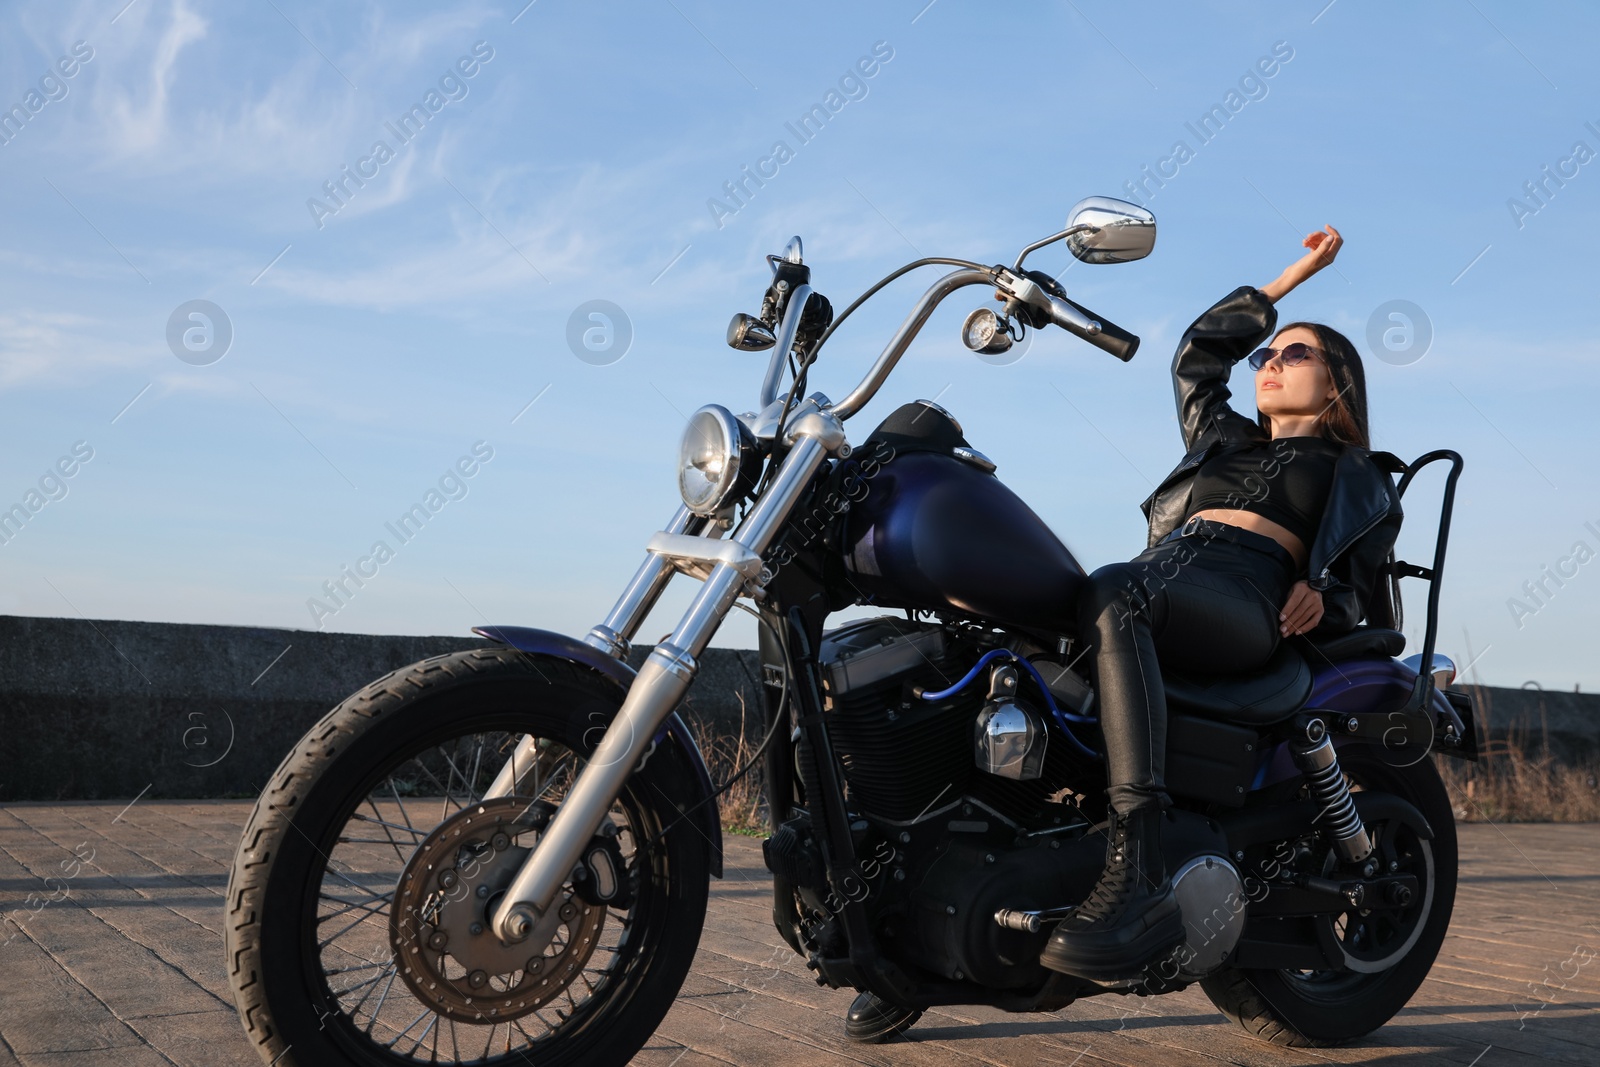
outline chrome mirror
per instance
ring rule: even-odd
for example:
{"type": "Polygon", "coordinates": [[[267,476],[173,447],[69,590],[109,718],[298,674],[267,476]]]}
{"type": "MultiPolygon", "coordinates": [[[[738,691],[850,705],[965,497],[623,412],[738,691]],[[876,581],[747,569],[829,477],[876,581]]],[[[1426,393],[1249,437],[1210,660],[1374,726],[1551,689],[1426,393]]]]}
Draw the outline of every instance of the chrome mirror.
{"type": "Polygon", "coordinates": [[[1096,196],[1083,199],[1074,206],[1068,216],[1067,229],[1083,225],[1090,228],[1069,235],[1066,239],[1069,250],[1079,260],[1091,264],[1126,262],[1141,259],[1149,255],[1155,243],[1156,229],[1154,215],[1142,207],[1115,198],[1096,196]]]}

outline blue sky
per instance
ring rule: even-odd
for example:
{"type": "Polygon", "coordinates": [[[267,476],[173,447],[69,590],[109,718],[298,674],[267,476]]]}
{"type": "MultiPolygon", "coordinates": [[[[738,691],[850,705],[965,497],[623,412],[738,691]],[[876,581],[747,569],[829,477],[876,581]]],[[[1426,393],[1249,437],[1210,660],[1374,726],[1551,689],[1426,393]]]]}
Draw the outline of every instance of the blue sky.
{"type": "MultiPolygon", "coordinates": [[[[1173,344],[1191,318],[1237,284],[1264,284],[1297,254],[1300,235],[1331,221],[1348,239],[1337,264],[1284,302],[1283,315],[1327,321],[1359,342],[1367,361],[1375,444],[1408,458],[1445,446],[1467,457],[1441,610],[1441,646],[1491,684],[1599,689],[1600,477],[1595,472],[1594,237],[1600,182],[1600,78],[1591,56],[1600,18],[1590,5],[1474,2],[1211,4],[813,4],[800,18],[777,7],[700,2],[322,5],[303,0],[20,2],[0,33],[0,107],[21,108],[1,130],[0,506],[38,506],[0,548],[0,612],[451,635],[488,620],[583,632],[603,615],[677,499],[672,467],[684,418],[704,402],[751,406],[764,360],[723,346],[728,316],[757,308],[768,273],[761,256],[801,233],[817,284],[840,308],[880,275],[921,254],[999,261],[1057,227],[1079,197],[1139,191],[1160,222],[1155,254],[1138,264],[1067,269],[1073,297],[1144,336],[1143,351],[1127,366],[1054,330],[1009,366],[987,366],[958,346],[957,325],[981,295],[950,299],[851,432],[858,440],[898,402],[935,395],[1088,568],[1138,553],[1146,536],[1138,503],[1181,454],[1168,377],[1173,344]],[[633,336],[624,356],[578,359],[568,342],[569,319],[594,299],[620,306],[633,336]],[[383,539],[394,553],[334,614],[317,617],[307,604],[383,539]],[[233,336],[224,356],[202,331],[169,346],[168,320],[197,299],[220,307],[233,336]],[[1399,300],[1431,343],[1375,353],[1367,329],[1399,300]],[[404,543],[387,529],[433,489],[440,509],[404,543]],[[745,166],[771,175],[736,202],[723,189],[745,166]],[[791,130],[818,103],[833,110],[809,140],[791,130]],[[427,122],[400,130],[415,104],[427,122]]],[[[913,279],[890,288],[837,335],[811,381],[837,398],[852,386],[922,287],[913,279]]],[[[1401,556],[1425,556],[1440,478],[1417,482],[1401,556]]],[[[1419,635],[1427,587],[1408,580],[1409,632],[1419,635]]],[[[645,627],[650,640],[671,628],[678,594],[645,627]]],[[[750,643],[742,617],[716,643],[750,643]]],[[[1036,262],[1059,271],[1071,260],[1057,247],[1036,262]]]]}

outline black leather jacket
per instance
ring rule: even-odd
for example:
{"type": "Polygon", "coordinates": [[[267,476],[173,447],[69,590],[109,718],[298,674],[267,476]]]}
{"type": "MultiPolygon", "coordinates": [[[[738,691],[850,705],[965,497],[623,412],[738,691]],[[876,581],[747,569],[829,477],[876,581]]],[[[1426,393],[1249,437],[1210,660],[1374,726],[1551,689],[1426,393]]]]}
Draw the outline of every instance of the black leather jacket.
{"type": "MultiPolygon", "coordinates": [[[[1393,548],[1403,516],[1399,494],[1390,475],[1404,470],[1403,462],[1390,453],[1346,445],[1336,464],[1327,506],[1308,555],[1308,584],[1322,593],[1324,616],[1309,635],[1314,638],[1348,632],[1366,617],[1374,625],[1399,628],[1400,618],[1397,584],[1385,566],[1393,563],[1393,548]]],[[[1267,440],[1268,434],[1255,420],[1235,412],[1227,403],[1231,394],[1227,384],[1232,367],[1269,336],[1277,320],[1276,308],[1260,290],[1242,285],[1202,314],[1183,335],[1172,364],[1176,402],[1187,453],[1140,507],[1149,520],[1149,544],[1153,546],[1188,517],[1194,471],[1222,444],[1246,440],[1267,440]]]]}

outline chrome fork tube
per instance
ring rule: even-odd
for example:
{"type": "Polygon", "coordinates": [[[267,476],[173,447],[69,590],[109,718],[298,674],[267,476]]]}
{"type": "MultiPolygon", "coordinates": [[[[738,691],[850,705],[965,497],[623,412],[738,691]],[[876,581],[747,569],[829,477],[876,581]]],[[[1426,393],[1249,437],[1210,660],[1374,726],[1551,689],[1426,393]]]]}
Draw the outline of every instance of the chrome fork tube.
{"type": "Polygon", "coordinates": [[[493,781],[483,795],[482,799],[491,799],[515,794],[520,790],[523,778],[538,764],[537,738],[532,735],[523,735],[507,761],[501,768],[493,781]]]}
{"type": "MultiPolygon", "coordinates": [[[[604,621],[593,628],[583,639],[585,643],[619,660],[626,660],[632,639],[670,581],[673,571],[670,561],[657,554],[648,554],[604,621]]],[[[512,795],[521,786],[514,769],[521,768],[525,771],[537,763],[536,738],[526,734],[519,741],[512,754],[483,795],[484,799],[512,795]]],[[[701,534],[708,522],[707,518],[693,513],[681,504],[665,528],[665,533],[701,534]]]]}
{"type": "MultiPolygon", "coordinates": [[[[604,621],[593,628],[584,638],[584,642],[619,660],[625,659],[630,649],[630,642],[668,584],[673,572],[670,561],[654,553],[648,554],[604,621]]],[[[697,534],[703,531],[709,520],[693,513],[685,506],[681,505],[665,529],[667,533],[697,534]]]]}
{"type": "MultiPolygon", "coordinates": [[[[747,581],[732,564],[717,563],[671,636],[655,647],[642,666],[614,720],[534,849],[523,863],[491,919],[496,933],[507,943],[527,938],[567,881],[597,829],[669,714],[676,708],[698,669],[697,661],[747,581]]],[[[758,555],[767,548],[825,458],[828,450],[816,436],[804,435],[795,439],[772,484],[731,537],[758,555]]]]}

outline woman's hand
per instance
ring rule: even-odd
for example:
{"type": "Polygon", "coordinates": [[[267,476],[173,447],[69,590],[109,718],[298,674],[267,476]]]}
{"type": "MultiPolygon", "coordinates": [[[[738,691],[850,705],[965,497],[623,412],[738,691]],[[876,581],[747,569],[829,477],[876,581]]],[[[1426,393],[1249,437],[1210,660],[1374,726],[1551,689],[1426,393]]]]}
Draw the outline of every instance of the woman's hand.
{"type": "Polygon", "coordinates": [[[1302,242],[1302,246],[1310,249],[1301,258],[1284,270],[1277,279],[1261,290],[1274,304],[1311,276],[1332,263],[1343,243],[1342,237],[1334,227],[1326,224],[1324,231],[1310,233],[1302,242]]]}
{"type": "Polygon", "coordinates": [[[1302,633],[1315,627],[1322,618],[1324,611],[1321,593],[1310,588],[1307,581],[1302,579],[1292,586],[1280,616],[1280,633],[1285,636],[1302,633]]]}

